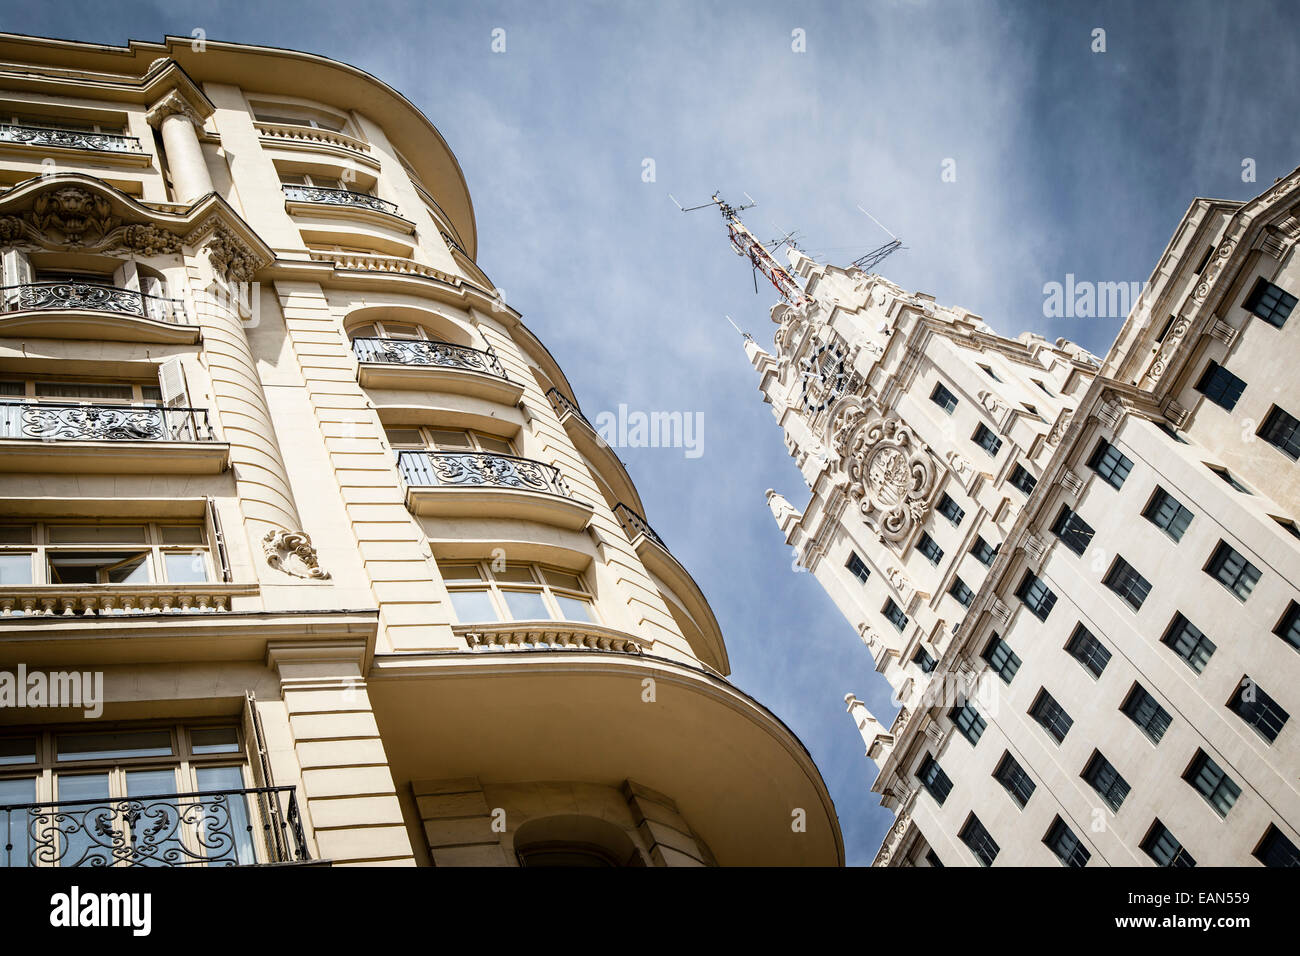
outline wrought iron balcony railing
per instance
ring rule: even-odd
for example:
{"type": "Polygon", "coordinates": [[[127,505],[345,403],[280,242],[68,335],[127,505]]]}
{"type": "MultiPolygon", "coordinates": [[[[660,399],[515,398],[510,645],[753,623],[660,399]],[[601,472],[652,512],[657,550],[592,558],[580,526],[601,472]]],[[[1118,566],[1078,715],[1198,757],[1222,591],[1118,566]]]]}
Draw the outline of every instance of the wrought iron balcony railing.
{"type": "Polygon", "coordinates": [[[358,361],[363,362],[458,368],[489,374],[510,381],[494,350],[489,347],[486,351],[439,341],[412,340],[373,338],[358,338],[353,340],[353,350],[358,361]]]}
{"type": "Polygon", "coordinates": [[[286,786],[98,800],[0,806],[0,837],[5,838],[0,864],[6,867],[121,867],[234,866],[310,861],[294,786],[286,786]]]}
{"type": "Polygon", "coordinates": [[[292,201],[370,209],[379,212],[394,216],[400,216],[398,207],[394,204],[374,196],[342,189],[286,184],[282,188],[287,198],[292,201]]]}
{"type": "Polygon", "coordinates": [[[426,486],[498,487],[532,491],[572,497],[558,469],[551,465],[512,455],[472,452],[450,452],[407,450],[398,453],[399,469],[408,485],[417,487],[426,486]]]}
{"type": "Polygon", "coordinates": [[[0,313],[41,310],[84,310],[132,315],[170,324],[191,325],[182,300],[151,295],[133,290],[86,282],[39,281],[25,284],[0,287],[0,313]]]}
{"type": "Polygon", "coordinates": [[[645,518],[621,502],[615,505],[613,510],[629,540],[634,540],[639,535],[643,535],[666,549],[665,543],[648,523],[645,518]]]}
{"type": "Polygon", "coordinates": [[[49,441],[129,441],[186,442],[215,441],[207,409],[177,407],[9,401],[0,401],[0,439],[19,439],[49,441]]]}
{"type": "Polygon", "coordinates": [[[91,131],[12,124],[0,124],[0,142],[18,143],[37,146],[59,147],[125,153],[139,153],[143,150],[137,137],[108,133],[100,133],[91,131]]]}
{"type": "Polygon", "coordinates": [[[594,428],[575,402],[569,399],[557,389],[553,387],[547,391],[546,395],[550,400],[557,415],[562,418],[566,414],[572,414],[592,428],[594,428]]]}

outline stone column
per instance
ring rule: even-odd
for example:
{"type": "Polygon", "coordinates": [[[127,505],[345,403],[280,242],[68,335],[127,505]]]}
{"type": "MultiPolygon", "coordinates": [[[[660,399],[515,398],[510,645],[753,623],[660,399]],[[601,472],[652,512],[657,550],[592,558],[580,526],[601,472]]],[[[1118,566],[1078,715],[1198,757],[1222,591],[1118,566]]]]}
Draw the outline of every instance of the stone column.
{"type": "Polygon", "coordinates": [[[148,122],[160,131],[167,159],[175,200],[184,203],[191,203],[215,190],[204,158],[198,135],[204,121],[193,108],[174,90],[151,108],[148,114],[148,122]]]}

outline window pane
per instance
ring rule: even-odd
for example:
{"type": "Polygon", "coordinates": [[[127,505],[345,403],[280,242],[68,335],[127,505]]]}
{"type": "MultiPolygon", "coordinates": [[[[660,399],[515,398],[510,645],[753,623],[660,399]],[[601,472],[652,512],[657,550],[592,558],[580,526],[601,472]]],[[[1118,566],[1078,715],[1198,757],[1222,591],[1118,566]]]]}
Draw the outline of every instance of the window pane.
{"type": "Polygon", "coordinates": [[[148,583],[151,579],[147,552],[49,552],[51,583],[74,584],[119,583],[148,583]]]}
{"type": "Polygon", "coordinates": [[[418,428],[387,428],[385,432],[385,436],[390,445],[395,447],[402,446],[410,446],[425,447],[425,441],[418,428]]]}
{"type": "Polygon", "coordinates": [[[170,552],[163,554],[167,581],[171,583],[202,583],[208,581],[206,553],[199,551],[194,552],[170,552]]]}
{"type": "Polygon", "coordinates": [[[538,620],[546,620],[552,617],[539,591],[514,591],[506,590],[503,594],[513,620],[517,621],[538,620]]]}
{"type": "Polygon", "coordinates": [[[246,796],[235,792],[246,788],[240,767],[220,767],[216,768],[200,768],[195,772],[199,791],[224,791],[227,795],[220,803],[213,798],[205,798],[205,804],[213,808],[213,812],[204,814],[200,841],[206,856],[215,862],[229,863],[232,855],[239,865],[250,865],[257,862],[251,830],[249,809],[246,796]]]}
{"type": "Polygon", "coordinates": [[[54,856],[62,868],[83,865],[109,865],[114,861],[110,850],[88,834],[117,828],[121,821],[109,804],[109,779],[107,773],[87,774],[56,774],[56,798],[60,803],[74,802],[80,805],[68,809],[77,812],[75,830],[54,829],[54,856]]]}
{"type": "Polygon", "coordinates": [[[170,732],[166,730],[91,734],[61,734],[56,737],[56,749],[59,760],[97,759],[171,755],[173,751],[170,732]]]}
{"type": "Polygon", "coordinates": [[[51,398],[69,398],[82,400],[107,399],[129,401],[134,397],[131,385],[91,383],[53,382],[36,382],[35,392],[38,397],[51,398]]]}
{"type": "Polygon", "coordinates": [[[560,594],[554,594],[564,620],[595,622],[594,612],[590,602],[560,594]]]}
{"type": "Polygon", "coordinates": [[[492,622],[500,620],[487,590],[452,590],[450,596],[458,619],[461,623],[492,622]]]}
{"type": "Polygon", "coordinates": [[[548,569],[542,569],[543,576],[548,583],[554,586],[574,590],[585,591],[580,578],[574,574],[548,569]]]}
{"type": "Polygon", "coordinates": [[[533,574],[531,566],[524,564],[507,564],[503,570],[493,569],[493,576],[497,581],[513,583],[535,583],[536,579],[533,574]]]}
{"type": "Polygon", "coordinates": [[[221,727],[219,728],[194,728],[189,731],[192,753],[197,754],[230,753],[239,751],[238,736],[235,727],[221,727]]]}
{"type": "MultiPolygon", "coordinates": [[[[128,859],[140,866],[164,866],[187,862],[190,858],[180,840],[181,826],[179,809],[176,800],[146,800],[140,808],[140,815],[135,820],[123,820],[133,834],[128,859]]],[[[127,796],[134,798],[144,798],[176,794],[176,770],[171,768],[153,770],[131,771],[126,774],[127,796]]]]}
{"type": "Polygon", "coordinates": [[[55,544],[147,544],[147,528],[142,525],[69,525],[53,524],[48,527],[49,543],[55,544]]]}
{"type": "Polygon", "coordinates": [[[509,441],[491,436],[483,435],[478,435],[479,442],[483,450],[502,454],[513,455],[514,449],[509,441]]]}
{"type": "Polygon", "coordinates": [[[0,544],[32,544],[32,525],[7,525],[0,527],[0,544]]]}
{"type": "Polygon", "coordinates": [[[435,446],[440,449],[459,450],[472,450],[472,445],[466,432],[457,430],[430,430],[430,436],[435,446]]]}
{"type": "Polygon", "coordinates": [[[0,554],[0,585],[25,585],[33,583],[32,569],[34,560],[29,552],[20,554],[0,554]]]}
{"type": "Polygon", "coordinates": [[[471,580],[476,581],[482,580],[481,573],[477,565],[468,564],[460,565],[440,565],[439,569],[444,580],[449,581],[471,580]]]}
{"type": "MultiPolygon", "coordinates": [[[[28,827],[31,820],[31,811],[11,811],[0,814],[0,846],[0,866],[11,867],[26,867],[30,865],[30,839],[28,827]],[[7,852],[4,847],[12,847],[7,852]]],[[[36,803],[36,780],[30,778],[0,779],[0,806],[11,806],[36,803]]]]}
{"type": "Polygon", "coordinates": [[[0,766],[31,764],[36,762],[35,738],[31,737],[0,738],[0,766]]]}
{"type": "Polygon", "coordinates": [[[199,525],[164,525],[159,528],[162,543],[169,545],[201,545],[205,542],[203,527],[199,525]]]}

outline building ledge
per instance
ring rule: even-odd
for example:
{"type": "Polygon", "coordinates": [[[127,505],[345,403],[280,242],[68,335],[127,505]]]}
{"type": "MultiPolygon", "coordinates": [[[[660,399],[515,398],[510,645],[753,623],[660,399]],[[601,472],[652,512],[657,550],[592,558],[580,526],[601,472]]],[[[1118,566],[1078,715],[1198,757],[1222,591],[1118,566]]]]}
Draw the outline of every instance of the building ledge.
{"type": "Polygon", "coordinates": [[[358,381],[363,387],[426,391],[474,396],[512,407],[518,403],[524,392],[524,385],[499,376],[469,369],[426,365],[404,365],[382,362],[358,362],[358,381]]]}
{"type": "Polygon", "coordinates": [[[0,472],[14,473],[85,474],[217,474],[225,471],[229,464],[229,444],[221,442],[106,441],[18,439],[0,439],[0,472]]]}
{"type": "Polygon", "coordinates": [[[534,521],[567,530],[578,531],[586,527],[593,513],[593,506],[589,503],[554,493],[496,487],[470,486],[431,486],[408,486],[406,504],[411,512],[419,516],[469,518],[513,518],[534,521]]]}
{"type": "Polygon", "coordinates": [[[199,342],[200,330],[196,325],[165,322],[124,313],[108,313],[86,310],[61,310],[42,309],[0,313],[0,338],[28,338],[156,343],[161,344],[193,344],[199,342]]]}

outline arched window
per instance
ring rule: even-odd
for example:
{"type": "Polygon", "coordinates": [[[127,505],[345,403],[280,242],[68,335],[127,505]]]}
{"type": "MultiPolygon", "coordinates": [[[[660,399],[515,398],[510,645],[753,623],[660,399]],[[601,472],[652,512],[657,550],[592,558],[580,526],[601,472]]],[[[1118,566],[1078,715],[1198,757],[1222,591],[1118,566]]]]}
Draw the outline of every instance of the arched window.
{"type": "Polygon", "coordinates": [[[645,865],[644,858],[624,831],[610,822],[593,817],[577,815],[561,815],[528,821],[519,828],[514,839],[515,851],[520,867],[636,867],[645,865]]]}

